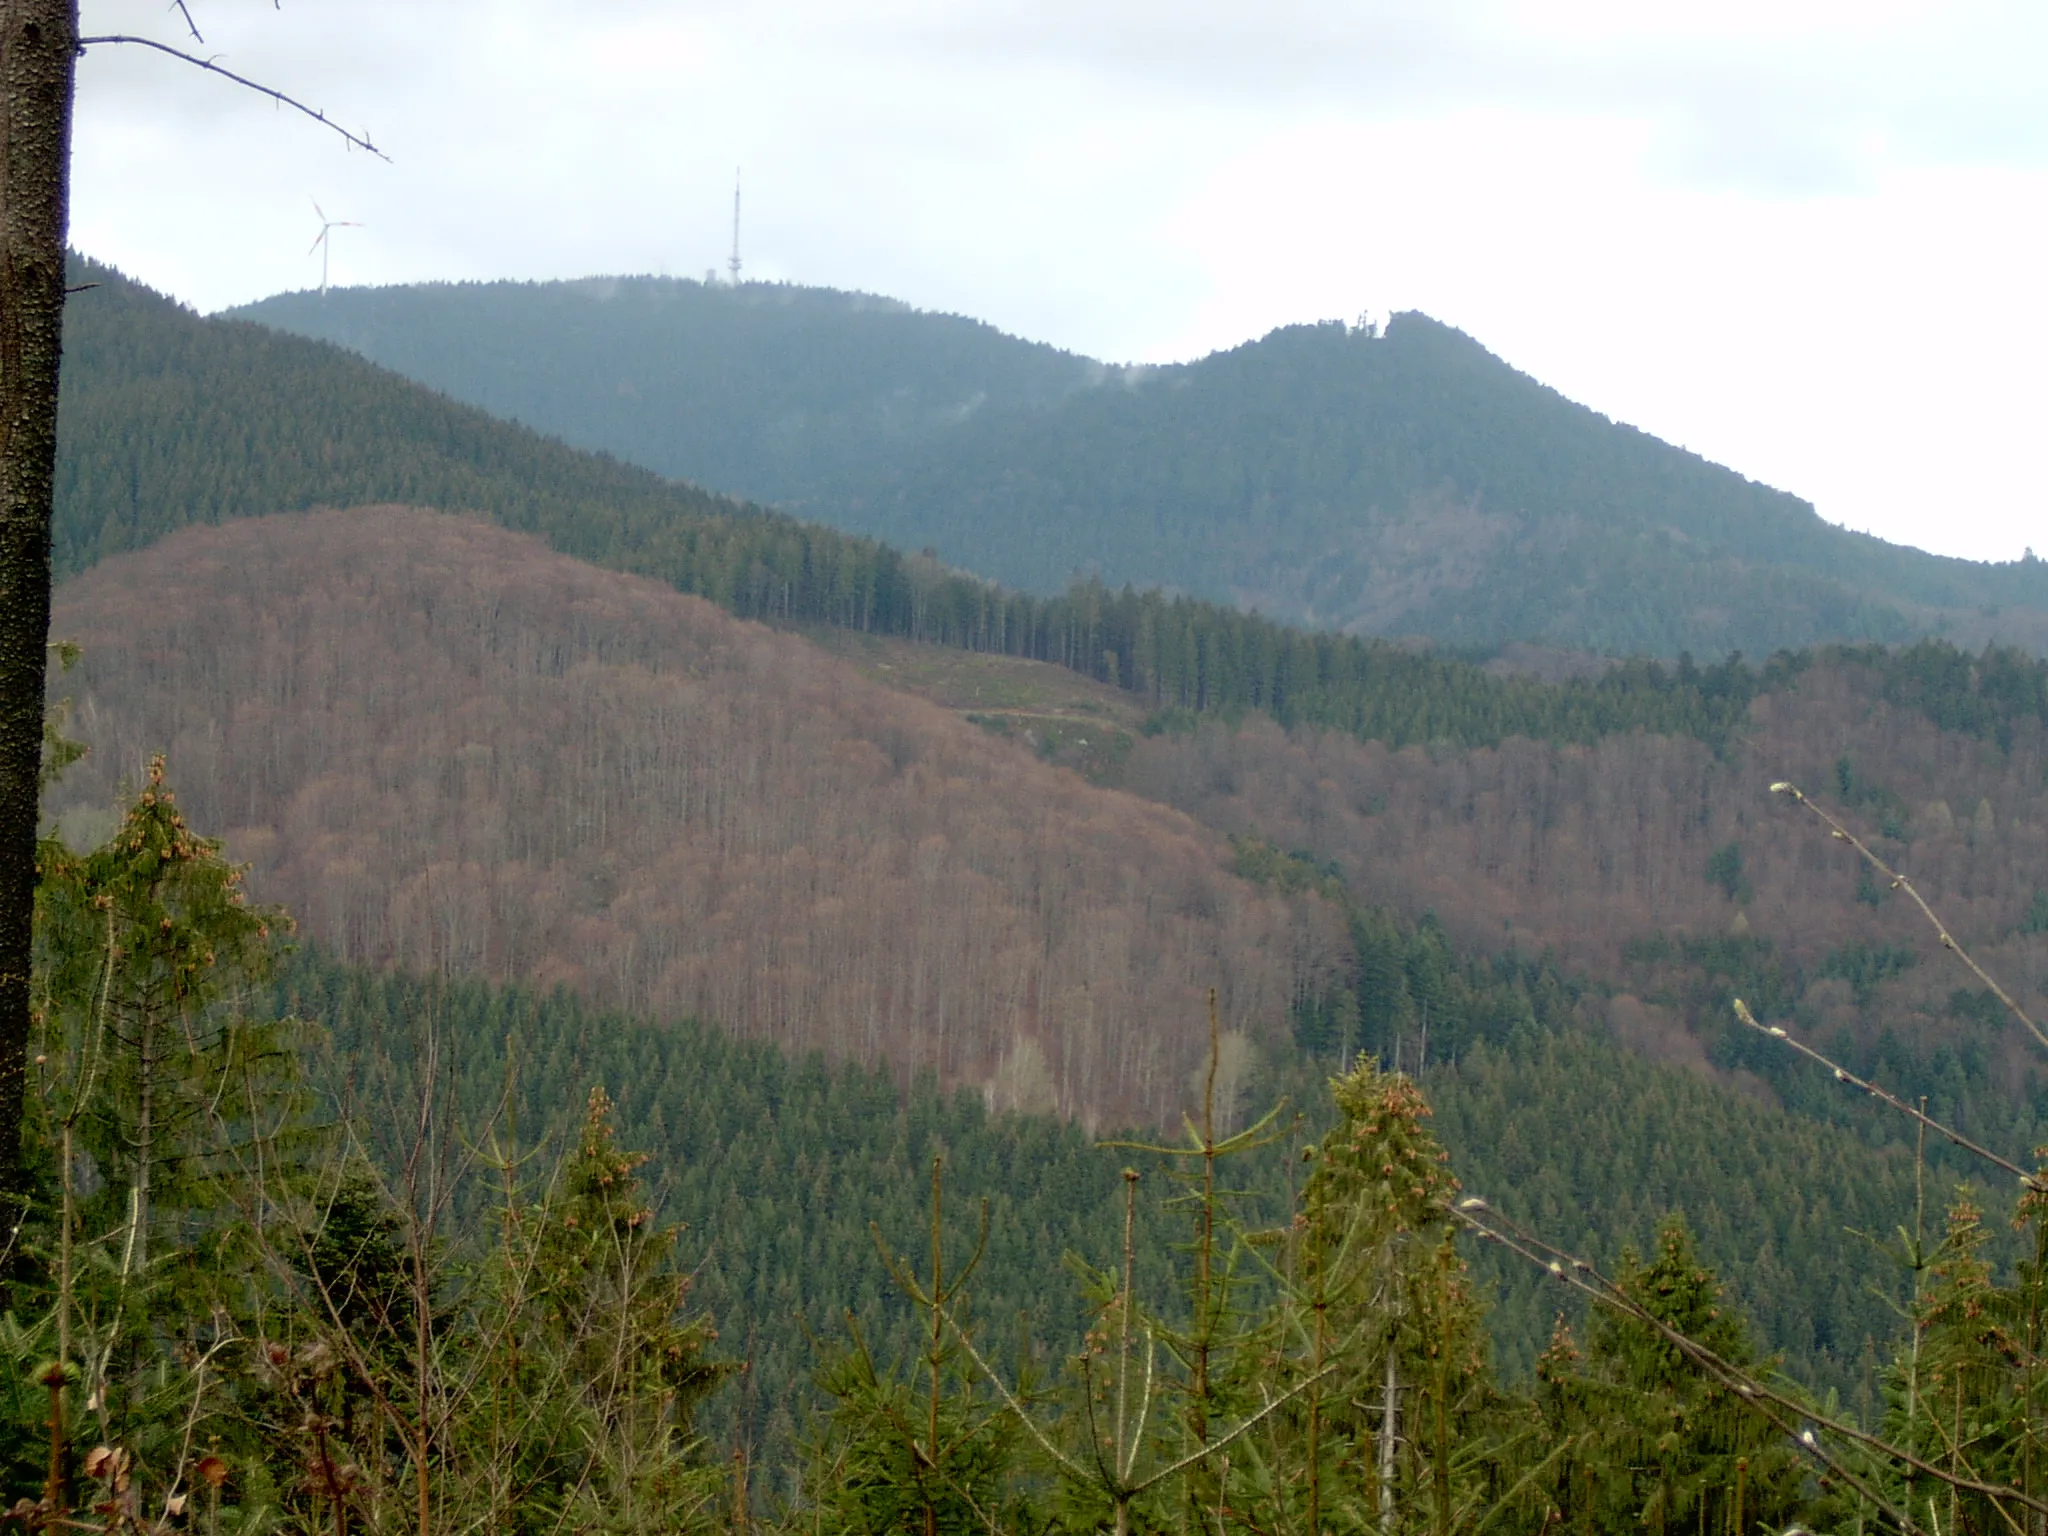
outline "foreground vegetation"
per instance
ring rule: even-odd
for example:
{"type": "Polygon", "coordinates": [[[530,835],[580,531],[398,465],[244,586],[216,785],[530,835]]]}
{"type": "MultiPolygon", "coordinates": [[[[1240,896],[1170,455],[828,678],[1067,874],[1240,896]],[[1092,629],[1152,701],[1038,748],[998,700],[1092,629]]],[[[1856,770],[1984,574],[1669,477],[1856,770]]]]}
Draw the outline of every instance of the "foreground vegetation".
{"type": "MultiPolygon", "coordinates": [[[[788,1058],[767,1042],[739,1042],[713,1026],[651,1023],[587,1007],[572,996],[366,972],[301,952],[280,969],[268,1012],[321,1019],[329,1032],[318,1075],[353,1085],[357,1105],[414,1102],[423,1041],[443,1040],[447,1090],[473,1122],[502,1111],[529,1132],[556,1125],[594,1082],[613,1086],[621,1138],[661,1152],[646,1178],[664,1217],[684,1225],[694,1293],[746,1374],[700,1409],[699,1430],[756,1466],[785,1467],[822,1400],[812,1388],[818,1341],[842,1337],[849,1314],[872,1349],[889,1359],[914,1349],[918,1319],[876,1258],[871,1225],[898,1251],[920,1245],[930,1160],[943,1155],[955,1199],[990,1203],[990,1236],[972,1287],[975,1313],[1005,1330],[1026,1326],[1044,1361],[1064,1358],[1088,1331],[1087,1307],[1055,1260],[1070,1252],[1104,1264],[1115,1257],[1122,1166],[1139,1168],[1147,1195],[1137,1210],[1141,1273],[1149,1285],[1171,1282],[1179,1220],[1155,1198],[1169,1182],[1162,1160],[1098,1145],[1077,1126],[1042,1116],[990,1113],[979,1094],[945,1094],[927,1077],[903,1092],[888,1070],[788,1058]]],[[[1589,1256],[1647,1246],[1672,1208],[1686,1209],[1701,1253],[1795,1377],[1862,1402],[1865,1365],[1888,1345],[1898,1273],[1882,1253],[1841,1236],[1846,1229],[1885,1231],[1914,1198],[1911,1148],[1865,1149],[1853,1135],[1754,1103],[1691,1075],[1651,1066],[1589,1036],[1563,1016],[1516,1014],[1520,988],[1488,967],[1446,966],[1440,934],[1410,934],[1401,964],[1430,979],[1448,1052],[1423,1077],[1442,1140],[1468,1186],[1589,1256]],[[1505,1027],[1489,1038],[1466,1027],[1486,1010],[1505,1027]]],[[[1315,1060],[1273,1057],[1252,1092],[1289,1103],[1280,1138],[1237,1156],[1231,1185],[1246,1193],[1237,1216],[1254,1227],[1286,1224],[1303,1152],[1326,1135],[1334,1115],[1326,1086],[1337,1052],[1319,1044],[1315,1060]]],[[[1508,1382],[1529,1381],[1562,1302],[1540,1275],[1482,1249],[1471,1253],[1497,1369],[1508,1382]]],[[[1226,1118],[1243,1099],[1219,1093],[1226,1118]]]]}
{"type": "MultiPolygon", "coordinates": [[[[891,1088],[860,1075],[798,1070],[780,1090],[824,1107],[807,1178],[832,1190],[872,1125],[901,1140],[865,1279],[812,1331],[816,1391],[774,1434],[706,1438],[719,1398],[761,1393],[770,1355],[714,1332],[693,1282],[731,1241],[743,1248],[777,1229],[774,1158],[704,1141],[704,1126],[658,1128],[663,1096],[649,1081],[651,1031],[622,1055],[608,1029],[552,1037],[417,988],[406,1011],[345,1005],[374,995],[331,968],[282,978],[292,996],[336,1005],[334,1034],[266,1004],[284,916],[248,903],[216,846],[178,810],[159,765],[103,845],[42,847],[35,1140],[39,1197],[15,1239],[4,1348],[4,1453],[16,1519],[35,1529],[1538,1531],[1847,1528],[2001,1530],[2037,1509],[2043,1266],[2031,1183],[2017,1209],[2028,1255],[1998,1280],[1991,1229],[1966,1191],[1930,1231],[1924,1166],[1902,1215],[1901,1333],[1859,1409],[1811,1397],[1780,1373],[1701,1256],[1691,1225],[1668,1214],[1644,1256],[1624,1253],[1612,1280],[1540,1235],[1550,1198],[1490,1203],[1459,1190],[1420,1088],[1365,1058],[1329,1083],[1312,1125],[1273,1112],[1239,1130],[1213,1072],[1177,1141],[1110,1141],[1102,1163],[1071,1131],[1014,1122],[995,1142],[928,1093],[905,1117],[891,1088]],[[722,1168],[721,1215],[687,1238],[656,1216],[645,1160],[624,1148],[619,1112],[601,1083],[556,1150],[534,1119],[537,1089],[618,1070],[687,1172],[722,1168]],[[1491,1368],[1483,1289],[1468,1244],[1551,1276],[1560,1312],[1532,1373],[1519,1382],[1491,1368]],[[977,1206],[970,1192],[1012,1170],[985,1159],[1051,1165],[1065,1201],[977,1206]],[[1066,1250],[1071,1334],[1011,1277],[1066,1250]]],[[[1498,1118],[1455,1077],[1441,1078],[1456,1119],[1498,1118]]],[[[1385,939],[1402,968],[1426,976],[1429,935],[1385,939]]],[[[1481,973],[1438,975],[1447,1012],[1481,973]]],[[[830,1203],[778,1223],[795,1236],[830,1203]]]]}

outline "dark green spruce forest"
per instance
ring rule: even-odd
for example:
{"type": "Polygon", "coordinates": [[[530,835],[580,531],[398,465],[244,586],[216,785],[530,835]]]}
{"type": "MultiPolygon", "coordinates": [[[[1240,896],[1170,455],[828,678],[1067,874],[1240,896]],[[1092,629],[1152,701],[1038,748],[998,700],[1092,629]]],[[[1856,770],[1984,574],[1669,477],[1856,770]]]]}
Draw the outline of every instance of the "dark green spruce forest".
{"type": "MultiPolygon", "coordinates": [[[[31,1531],[685,1533],[1321,1536],[1522,1532],[2036,1532],[2048,1518],[2048,1173],[2034,1173],[2048,1074],[2013,1069],[2039,979],[1956,976],[1930,1035],[1840,1029],[1816,1064],[1768,1032],[1871,1012],[1951,958],[1855,941],[1812,955],[1768,932],[1737,840],[1682,876],[1724,892],[1714,931],[1637,932],[1602,966],[1383,902],[1372,871],[1254,833],[1208,834],[1244,891],[1315,911],[1339,958],[1298,989],[1282,1034],[1253,1048],[1215,1022],[1181,1124],[1113,1127],[994,1108],[992,1091],[735,1038],[717,1018],[637,1018],[552,987],[338,962],[227,855],[228,828],[187,822],[179,762],[155,758],[99,821],[53,823],[39,849],[29,1212],[9,1240],[0,1340],[7,1516],[31,1531]],[[1637,1050],[1606,1025],[1624,997],[1701,1024],[1697,1062],[1637,1050]]],[[[2031,764],[2048,721],[2048,664],[2024,648],[1943,639],[1965,611],[2048,604],[2038,565],[1970,569],[1826,529],[1799,503],[1578,409],[1431,320],[1301,328],[1162,376],[1113,373],[968,323],[812,293],[633,284],[296,296],[252,312],[391,359],[447,396],[319,340],[190,312],[83,258],[67,324],[55,565],[68,576],[197,524],[394,502],[481,515],[567,554],[783,627],[828,626],[963,654],[1037,661],[1118,691],[1162,748],[1242,728],[1406,749],[1433,765],[1533,742],[1567,755],[1664,739],[1721,763],[1809,679],[1854,677],[1872,714],[1928,735],[1951,766],[2031,764]],[[1240,565],[1249,550],[1376,540],[1416,509],[1482,521],[1497,506],[1527,524],[1472,535],[1524,577],[1445,577],[1424,606],[1374,626],[1367,584],[1310,594],[1240,565]],[[726,445],[718,473],[630,462],[666,418],[594,405],[616,371],[726,445]],[[596,304],[646,333],[650,312],[696,340],[613,354],[598,333],[543,390],[517,366],[596,304]],[[1580,680],[1554,683],[1485,664],[1508,639],[1612,653],[1580,680]],[[1753,564],[1757,578],[1709,624],[1697,594],[1753,564]],[[902,418],[877,424],[878,379],[915,378],[902,418]],[[828,362],[797,397],[787,377],[814,342],[828,362]],[[1567,527],[1552,567],[1514,553],[1567,527]]],[[[1828,801],[1877,825],[1873,858],[1936,846],[1936,819],[1838,756],[1828,801]]],[[[97,704],[54,667],[46,756],[53,783],[92,745],[97,704]]],[[[1959,816],[1978,851],[2026,820],[1991,793],[1959,816]]],[[[2048,930],[2040,889],[2020,922],[1977,923],[2007,960],[2048,930]]],[[[1918,921],[1875,861],[1842,901],[1918,921]]],[[[345,818],[354,789],[314,776],[294,814],[345,818]]]]}
{"type": "MultiPolygon", "coordinates": [[[[1458,1054],[1414,1078],[1360,1063],[1333,1081],[1314,1048],[1261,1087],[1276,1111],[1227,1136],[1202,1115],[1181,1138],[1102,1138],[877,1074],[732,1043],[711,1026],[656,1028],[526,992],[368,974],[275,950],[289,918],[246,901],[237,875],[153,777],[106,845],[85,855],[44,846],[40,1200],[16,1267],[11,1329],[10,1476],[61,1504],[70,1488],[235,1525],[411,1522],[416,1476],[437,1524],[674,1526],[1179,1525],[1219,1502],[1252,1525],[1633,1528],[1645,1520],[1870,1522],[1911,1509],[1914,1480],[1876,1453],[1810,1463],[1787,1428],[1816,1413],[1899,1430],[2032,1391],[1984,1316],[2034,1316],[2037,1265],[2001,1290],[1984,1260],[2009,1246],[1967,1197],[1930,1212],[1924,1163],[1626,1058],[1548,1020],[1568,985],[1546,969],[1457,966],[1435,936],[1380,927],[1378,953],[1397,967],[1393,1004],[1433,998],[1458,1054]],[[1521,1224],[1614,1266],[1612,1303],[1598,1306],[1461,1228],[1493,1228],[1522,1245],[1521,1224]],[[37,1363],[54,1350],[94,1385],[69,1447],[43,1420],[73,1371],[37,1363]],[[1761,1250],[1747,1307],[1716,1282],[1709,1254],[1761,1250]],[[1408,1406],[1410,1433],[1385,1439],[1366,1410],[1379,1390],[1408,1406]],[[1904,1210],[1926,1254],[1886,1252],[1882,1222],[1904,1210]],[[1888,1302],[1904,1308],[1918,1358],[1886,1350],[1888,1302]],[[1873,1234],[1845,1263],[1842,1232],[1873,1234]]],[[[1352,1012],[1389,1005],[1371,967],[1352,1012]]]]}
{"type": "Polygon", "coordinates": [[[1471,338],[1420,314],[1397,314],[1385,328],[1331,323],[1289,327],[1225,353],[1170,367],[1112,367],[1005,336],[982,324],[854,294],[770,284],[706,285],[682,279],[614,278],[550,284],[449,284],[277,295],[234,315],[336,344],[457,398],[633,463],[944,559],[1024,591],[1050,596],[1079,578],[1164,587],[1315,627],[1481,648],[1521,639],[1621,655],[1758,654],[1838,639],[1902,643],[1927,634],[2036,642],[2048,599],[2048,565],[1982,566],[1888,544],[1826,524],[1808,504],[1584,409],[1509,366],[1471,338]]]}
{"type": "MultiPolygon", "coordinates": [[[[1628,662],[1595,681],[1556,686],[1490,675],[1460,659],[1280,624],[1226,605],[1088,581],[1050,599],[1006,589],[873,541],[708,495],[494,420],[324,347],[241,322],[205,320],[103,268],[81,263],[79,280],[99,283],[69,315],[55,557],[60,574],[149,542],[176,527],[285,510],[395,502],[483,512],[583,560],[664,580],[751,619],[816,622],[1053,663],[1127,690],[1158,709],[1161,729],[1187,714],[1260,711],[1287,725],[1321,725],[1392,743],[1494,744],[1510,735],[1576,742],[1637,729],[1719,738],[1755,695],[1803,664],[1798,653],[1760,663],[1628,662]]],[[[2014,649],[1978,657],[1937,640],[1898,652],[1864,650],[1899,698],[1992,732],[2015,712],[2048,718],[2048,666],[2014,649]]]]}

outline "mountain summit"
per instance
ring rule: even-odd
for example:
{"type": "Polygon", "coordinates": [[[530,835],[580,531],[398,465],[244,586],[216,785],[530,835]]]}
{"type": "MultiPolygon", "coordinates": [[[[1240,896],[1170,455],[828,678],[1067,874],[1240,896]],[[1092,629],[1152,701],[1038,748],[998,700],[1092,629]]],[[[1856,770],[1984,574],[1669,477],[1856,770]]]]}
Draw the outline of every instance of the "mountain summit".
{"type": "Polygon", "coordinates": [[[615,278],[568,283],[431,285],[275,296],[236,315],[339,344],[469,403],[667,474],[917,549],[1014,586],[1050,592],[1080,573],[1235,602],[1290,622],[1486,649],[1516,639],[1611,653],[1760,652],[1833,640],[1900,642],[1929,634],[2048,647],[2048,563],[1989,565],[1935,556],[1828,525],[1808,504],[1584,408],[1512,368],[1467,335],[1418,313],[1397,314],[1383,331],[1334,323],[1295,326],[1186,365],[1118,368],[1007,336],[987,325],[867,296],[777,285],[709,286],[681,279],[615,278]]]}

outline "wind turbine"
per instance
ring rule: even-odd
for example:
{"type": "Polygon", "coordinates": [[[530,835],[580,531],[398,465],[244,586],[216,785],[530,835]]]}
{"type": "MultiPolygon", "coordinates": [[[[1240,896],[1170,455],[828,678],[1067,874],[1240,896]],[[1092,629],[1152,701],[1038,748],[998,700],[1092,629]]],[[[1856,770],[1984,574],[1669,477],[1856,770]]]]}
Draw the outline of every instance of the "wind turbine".
{"type": "Polygon", "coordinates": [[[309,256],[315,250],[319,250],[322,257],[322,281],[320,291],[324,298],[328,290],[329,256],[331,245],[329,234],[333,227],[364,227],[356,221],[329,220],[315,199],[312,204],[322,224],[320,233],[308,251],[309,256]]]}

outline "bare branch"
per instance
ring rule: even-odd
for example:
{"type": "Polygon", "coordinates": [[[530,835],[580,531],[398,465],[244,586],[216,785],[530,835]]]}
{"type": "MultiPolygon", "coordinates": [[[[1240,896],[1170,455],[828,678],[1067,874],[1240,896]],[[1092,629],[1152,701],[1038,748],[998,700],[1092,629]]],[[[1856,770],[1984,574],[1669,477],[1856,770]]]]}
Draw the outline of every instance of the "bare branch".
{"type": "Polygon", "coordinates": [[[1740,1022],[1759,1033],[1780,1041],[1795,1052],[1829,1071],[1837,1081],[1877,1099],[1962,1149],[1972,1153],[2017,1178],[2023,1187],[2038,1193],[2048,1193],[2048,1185],[2036,1174],[1984,1147],[1874,1083],[1855,1074],[1791,1035],[1783,1027],[1763,1025],[1756,1019],[1744,1001],[1738,998],[1731,1005],[1740,1022]]]}
{"type": "Polygon", "coordinates": [[[2048,1050],[2048,1034],[1993,977],[1988,974],[1962,947],[1906,876],[1896,871],[1833,815],[1809,798],[1795,785],[1782,780],[1771,785],[1772,793],[1787,796],[1810,811],[1830,828],[1833,838],[1847,843],[1874,869],[1885,877],[1891,889],[1904,891],[1936,931],[1941,946],[1951,952],[2024,1025],[2042,1047],[2048,1050]]]}
{"type": "Polygon", "coordinates": [[[172,0],[172,6],[184,21],[193,40],[203,46],[204,40],[188,8],[185,0],[172,0]]]}
{"type": "MultiPolygon", "coordinates": [[[[1572,1288],[1652,1329],[1709,1376],[1734,1392],[1745,1405],[1771,1422],[1802,1448],[1848,1479],[1856,1474],[1825,1447],[1811,1431],[1794,1432],[1778,1413],[1790,1414],[1882,1458],[1892,1459],[1956,1489],[2048,1514],[2048,1504],[2015,1487],[1992,1484],[1931,1463],[1887,1441],[1788,1396],[1721,1357],[1641,1306],[1591,1264],[1538,1238],[1483,1199],[1468,1196],[1451,1214],[1482,1238],[1510,1250],[1572,1288]]],[[[1911,1530],[1914,1524],[1893,1510],[1892,1517],[1911,1530]]]]}
{"type": "Polygon", "coordinates": [[[351,146],[362,149],[388,162],[389,158],[365,135],[359,135],[327,117],[325,113],[275,89],[244,77],[214,62],[149,38],[123,34],[111,34],[79,38],[78,45],[81,52],[93,46],[123,44],[140,46],[163,53],[206,71],[220,75],[232,82],[270,98],[278,104],[289,107],[337,133],[351,146]]]}

